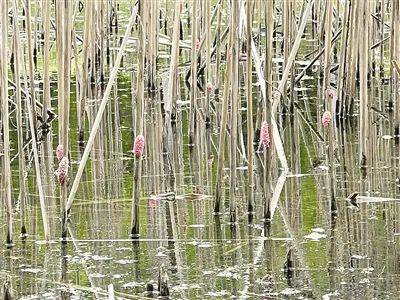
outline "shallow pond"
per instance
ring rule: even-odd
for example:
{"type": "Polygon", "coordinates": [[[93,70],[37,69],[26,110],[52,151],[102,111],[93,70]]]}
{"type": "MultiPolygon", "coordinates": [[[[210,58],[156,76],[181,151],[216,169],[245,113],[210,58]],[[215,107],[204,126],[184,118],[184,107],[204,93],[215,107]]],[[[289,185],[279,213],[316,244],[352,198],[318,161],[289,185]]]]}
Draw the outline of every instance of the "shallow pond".
{"type": "MultiPolygon", "coordinates": [[[[391,97],[386,79],[373,75],[370,84],[370,124],[369,163],[366,169],[359,166],[357,114],[335,123],[334,163],[328,161],[328,135],[321,126],[320,119],[323,108],[318,64],[308,71],[279,109],[278,122],[290,171],[284,175],[275,156],[271,165],[272,180],[266,184],[263,179],[263,153],[256,148],[254,199],[254,215],[247,214],[247,206],[246,109],[245,91],[241,90],[239,125],[242,129],[238,146],[235,190],[238,218],[235,224],[229,223],[229,153],[218,153],[219,122],[221,115],[221,95],[216,96],[212,104],[212,127],[209,131],[199,125],[200,140],[210,142],[200,150],[209,149],[212,156],[194,152],[188,137],[190,106],[189,91],[183,80],[189,69],[187,62],[180,66],[181,96],[178,102],[177,130],[174,134],[172,154],[160,146],[163,127],[163,111],[159,101],[165,93],[168,80],[168,48],[164,45],[160,53],[159,81],[163,89],[154,94],[146,94],[146,152],[143,158],[143,171],[140,207],[140,238],[131,240],[130,235],[134,160],[130,151],[132,147],[135,108],[132,103],[131,68],[136,62],[136,53],[129,52],[124,58],[119,77],[111,95],[92,154],[82,179],[67,225],[67,241],[60,240],[59,188],[54,180],[55,160],[52,153],[57,144],[57,118],[52,124],[52,134],[49,139],[50,151],[44,146],[40,148],[46,198],[50,220],[50,241],[45,241],[31,153],[26,153],[30,170],[27,179],[29,194],[26,212],[28,236],[23,242],[19,236],[20,216],[18,177],[18,163],[15,126],[11,128],[14,223],[14,245],[9,250],[4,244],[0,249],[0,281],[11,280],[14,295],[19,299],[110,299],[109,290],[112,285],[116,299],[143,299],[156,297],[160,268],[166,272],[171,299],[398,299],[400,283],[400,217],[399,187],[396,181],[399,170],[399,150],[391,131],[393,112],[385,110],[391,97]],[[224,202],[222,215],[213,214],[217,158],[225,154],[222,193],[224,202]],[[264,202],[271,200],[273,209],[271,224],[264,220],[264,202]],[[354,193],[353,202],[347,199],[354,193]],[[208,133],[212,141],[205,139],[208,133]],[[171,191],[175,197],[167,197],[171,191]]],[[[71,174],[75,174],[85,145],[78,144],[75,87],[72,83],[70,144],[71,174]]],[[[294,69],[297,73],[305,66],[316,49],[308,26],[294,69]]],[[[85,140],[98,109],[99,99],[93,97],[87,101],[85,140]]],[[[254,110],[261,95],[257,76],[253,74],[254,110]]],[[[274,82],[282,71],[283,58],[274,58],[274,82]]],[[[56,107],[57,84],[52,76],[52,106],[56,107]]],[[[3,238],[6,234],[6,222],[0,224],[3,238]]],[[[199,91],[199,103],[204,101],[204,93],[199,91]]],[[[184,51],[182,61],[186,62],[190,57],[184,51]]],[[[0,212],[3,219],[6,211],[2,204],[0,212]]],[[[82,23],[83,15],[78,14],[78,24],[82,23]]],[[[97,92],[101,93],[100,83],[96,83],[97,92]]],[[[357,113],[358,98],[353,102],[357,113]]],[[[117,46],[117,37],[110,42],[117,46]]],[[[275,44],[282,40],[279,34],[275,44]]],[[[112,59],[116,51],[112,46],[112,59]]]]}

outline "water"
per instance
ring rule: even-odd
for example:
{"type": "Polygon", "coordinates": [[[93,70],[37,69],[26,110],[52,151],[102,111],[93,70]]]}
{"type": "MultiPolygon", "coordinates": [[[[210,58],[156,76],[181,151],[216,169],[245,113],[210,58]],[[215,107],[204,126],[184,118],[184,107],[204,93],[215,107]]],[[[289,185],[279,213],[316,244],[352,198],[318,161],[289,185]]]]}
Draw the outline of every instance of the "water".
{"type": "MultiPolygon", "coordinates": [[[[127,298],[144,297],[147,283],[156,284],[160,264],[167,265],[171,297],[177,299],[252,298],[304,299],[321,298],[325,299],[396,298],[399,279],[397,246],[399,223],[395,212],[399,209],[397,202],[362,204],[358,208],[346,202],[343,197],[338,197],[338,215],[333,219],[327,212],[327,201],[322,183],[326,175],[293,177],[288,179],[267,238],[257,213],[252,224],[248,223],[244,212],[235,231],[223,216],[216,220],[211,214],[212,198],[204,195],[181,197],[174,202],[141,200],[142,238],[134,242],[128,238],[130,211],[130,199],[111,200],[103,203],[77,201],[73,207],[69,229],[70,240],[64,245],[56,238],[48,243],[42,242],[40,232],[34,232],[24,243],[17,239],[12,250],[1,249],[2,279],[7,274],[11,274],[16,294],[22,299],[52,299],[60,297],[64,299],[107,298],[107,286],[112,283],[118,297],[127,298]],[[285,268],[289,249],[293,268],[288,272],[285,268]],[[299,187],[294,192],[288,189],[292,185],[299,187]],[[171,223],[170,214],[176,215],[171,223]]],[[[32,229],[40,228],[38,208],[34,206],[29,224],[32,229]]]]}

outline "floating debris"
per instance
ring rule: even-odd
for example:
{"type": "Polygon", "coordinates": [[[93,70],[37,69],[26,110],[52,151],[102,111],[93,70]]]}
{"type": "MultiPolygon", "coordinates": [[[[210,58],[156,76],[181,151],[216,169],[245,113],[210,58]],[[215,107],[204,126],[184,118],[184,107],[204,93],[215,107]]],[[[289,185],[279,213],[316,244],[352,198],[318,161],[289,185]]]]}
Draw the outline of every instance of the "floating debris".
{"type": "Polygon", "coordinates": [[[292,296],[297,295],[301,293],[301,291],[297,289],[288,287],[289,288],[286,288],[279,293],[286,296],[292,296]]]}
{"type": "Polygon", "coordinates": [[[43,272],[43,270],[38,268],[24,268],[26,269],[21,269],[21,272],[30,273],[37,274],[43,272]]]}
{"type": "Polygon", "coordinates": [[[323,233],[324,231],[324,230],[320,228],[315,228],[317,229],[312,229],[312,232],[308,235],[305,236],[306,239],[309,239],[313,241],[318,241],[327,237],[327,235],[323,233]]]}

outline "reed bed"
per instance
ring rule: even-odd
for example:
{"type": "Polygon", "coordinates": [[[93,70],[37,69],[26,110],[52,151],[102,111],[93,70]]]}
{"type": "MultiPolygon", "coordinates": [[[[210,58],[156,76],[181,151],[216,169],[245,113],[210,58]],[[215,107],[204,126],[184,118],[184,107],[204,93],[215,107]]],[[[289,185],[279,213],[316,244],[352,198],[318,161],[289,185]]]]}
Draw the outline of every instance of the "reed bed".
{"type": "MultiPolygon", "coordinates": [[[[324,208],[333,218],[337,218],[339,190],[346,188],[346,177],[360,177],[360,185],[351,187],[364,193],[379,180],[374,171],[383,164],[393,167],[392,188],[398,173],[400,47],[400,6],[398,0],[346,1],[313,0],[309,1],[236,0],[84,1],[4,1],[0,8],[0,94],[1,102],[0,177],[4,219],[4,241],[11,247],[18,235],[13,229],[19,221],[23,239],[32,234],[32,212],[38,203],[41,224],[40,238],[69,240],[69,227],[79,215],[76,197],[95,204],[106,202],[111,206],[121,199],[130,199],[130,226],[124,234],[138,240],[144,236],[142,223],[158,222],[170,230],[158,234],[178,236],[183,234],[177,226],[188,213],[186,198],[212,197],[212,203],[197,201],[196,209],[207,212],[213,225],[219,227],[223,221],[230,225],[234,237],[242,219],[263,225],[263,235],[268,236],[277,210],[288,223],[288,233],[296,240],[294,215],[301,210],[301,202],[290,203],[282,194],[299,193],[299,180],[287,180],[302,174],[306,167],[322,166],[323,175],[311,171],[317,186],[326,180],[330,206],[324,208]],[[169,203],[163,220],[150,219],[145,210],[158,201],[169,203]],[[313,97],[304,86],[311,86],[305,77],[312,77],[313,97]],[[355,136],[356,144],[349,142],[349,135],[355,136]],[[349,160],[355,168],[345,168],[349,160]]],[[[169,295],[166,272],[161,267],[159,276],[162,283],[160,294],[169,295]]],[[[293,247],[301,257],[301,245],[295,242],[293,247]]],[[[179,243],[174,250],[179,257],[179,243]]],[[[291,249],[286,260],[291,261],[291,249]]]]}

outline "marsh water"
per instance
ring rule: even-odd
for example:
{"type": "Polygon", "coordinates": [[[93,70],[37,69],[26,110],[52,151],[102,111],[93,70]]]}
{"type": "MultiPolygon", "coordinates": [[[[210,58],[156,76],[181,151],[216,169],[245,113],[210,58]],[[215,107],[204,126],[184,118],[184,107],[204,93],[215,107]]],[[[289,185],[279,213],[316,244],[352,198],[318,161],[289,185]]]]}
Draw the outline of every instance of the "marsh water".
{"type": "MultiPolygon", "coordinates": [[[[19,299],[108,299],[108,285],[113,284],[116,299],[143,299],[157,296],[145,291],[151,283],[156,288],[160,265],[167,270],[170,298],[178,299],[398,299],[400,280],[399,248],[400,220],[399,188],[396,181],[399,170],[399,148],[389,128],[392,113],[384,108],[390,103],[389,85],[377,74],[371,77],[370,86],[371,104],[378,108],[371,112],[371,160],[366,169],[360,169],[358,157],[357,119],[350,117],[335,124],[337,148],[333,174],[326,159],[326,143],[315,136],[310,127],[319,128],[318,99],[321,94],[318,67],[309,73],[293,91],[297,105],[279,113],[280,129],[290,167],[271,224],[265,225],[263,218],[263,190],[256,175],[255,212],[249,219],[246,206],[247,165],[244,157],[238,157],[237,182],[238,223],[230,224],[228,210],[218,217],[213,214],[216,157],[221,154],[213,148],[213,157],[209,157],[209,168],[200,175],[191,167],[187,125],[189,105],[189,91],[182,82],[179,109],[182,119],[182,128],[175,141],[180,166],[175,171],[176,191],[167,189],[171,174],[166,174],[165,161],[144,159],[140,213],[140,239],[129,238],[133,179],[132,133],[131,74],[126,67],[130,62],[127,56],[118,78],[115,91],[103,119],[104,138],[96,144],[92,159],[87,167],[70,214],[67,243],[61,241],[58,188],[53,179],[44,182],[50,217],[51,241],[44,241],[40,209],[33,172],[28,173],[29,199],[27,207],[27,238],[23,241],[15,234],[13,248],[0,247],[0,280],[10,275],[15,296],[19,299]],[[355,204],[345,200],[355,191],[365,200],[355,204]],[[332,212],[332,189],[337,212],[332,212]],[[174,191],[174,200],[164,195],[174,191]],[[114,127],[117,118],[120,126],[114,127]]],[[[146,135],[150,149],[157,141],[162,119],[161,110],[149,108],[146,117],[146,135]]],[[[71,175],[76,171],[83,150],[77,142],[75,101],[73,97],[71,109],[71,175]]],[[[18,171],[13,174],[14,221],[18,229],[18,171]]],[[[308,31],[299,58],[313,50],[313,41],[308,31]]],[[[51,143],[57,144],[57,119],[53,123],[51,143]]],[[[89,102],[88,123],[92,122],[90,110],[96,111],[97,101],[89,102]]],[[[244,123],[246,113],[245,98],[242,94],[241,114],[244,123]]],[[[305,59],[296,62],[296,70],[301,70],[309,61],[305,59]]],[[[277,75],[282,69],[282,61],[275,59],[274,65],[277,75]]],[[[211,131],[216,144],[219,130],[216,126],[211,131]]],[[[56,78],[52,78],[52,95],[56,95],[56,78]]],[[[228,203],[228,187],[223,187],[224,201],[228,203]]],[[[149,107],[159,100],[148,95],[149,107]]],[[[229,172],[227,159],[224,179],[228,181],[229,172]]],[[[258,99],[261,95],[255,86],[254,98],[258,99]]],[[[13,166],[19,165],[17,156],[13,161],[13,166]]],[[[160,73],[165,65],[160,58],[160,73]]],[[[58,107],[54,97],[51,106],[58,107]]],[[[276,166],[275,174],[279,176],[280,170],[276,166]]]]}

